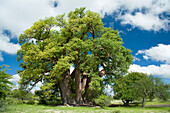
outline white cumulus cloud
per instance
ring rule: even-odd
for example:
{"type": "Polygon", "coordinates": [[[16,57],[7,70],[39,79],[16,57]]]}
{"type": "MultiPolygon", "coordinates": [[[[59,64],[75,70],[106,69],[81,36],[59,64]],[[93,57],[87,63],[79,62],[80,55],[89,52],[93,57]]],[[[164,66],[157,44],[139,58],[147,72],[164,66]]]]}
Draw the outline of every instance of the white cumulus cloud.
{"type": "Polygon", "coordinates": [[[137,55],[141,54],[145,60],[149,60],[147,59],[153,60],[158,62],[159,61],[164,63],[165,64],[161,64],[158,66],[154,65],[142,66],[135,64],[131,65],[129,69],[129,72],[141,72],[149,74],[157,75],[164,78],[170,78],[170,45],[159,44],[155,47],[152,47],[148,49],[144,50],[140,50],[135,54],[137,55]]]}
{"type": "Polygon", "coordinates": [[[153,14],[154,13],[150,13],[144,14],[140,12],[139,12],[134,15],[128,14],[130,13],[123,15],[125,16],[120,17],[123,21],[120,23],[125,24],[130,24],[135,27],[138,27],[145,30],[152,30],[159,31],[161,29],[167,30],[168,29],[168,25],[169,21],[168,19],[161,20],[158,16],[153,14]]]}
{"type": "MultiPolygon", "coordinates": [[[[163,12],[169,12],[170,10],[170,1],[168,0],[117,0],[23,0],[25,1],[19,0],[4,0],[0,2],[0,28],[3,29],[7,29],[18,35],[28,28],[36,21],[42,18],[49,16],[54,16],[58,14],[68,13],[70,11],[80,7],[85,7],[90,10],[100,13],[103,15],[106,13],[111,14],[118,11],[118,9],[128,10],[127,14],[123,18],[123,23],[130,23],[130,24],[139,26],[143,28],[145,28],[146,25],[149,17],[149,21],[153,20],[152,24],[156,27],[160,27],[160,24],[163,25],[168,22],[167,21],[158,19],[159,15],[163,12]],[[148,9],[148,11],[146,15],[142,14],[143,13],[138,13],[134,16],[131,15],[131,11],[132,12],[136,9],[142,10],[142,8],[144,8],[148,9]],[[143,22],[143,24],[136,23],[136,22],[132,17],[137,18],[135,19],[140,18],[144,20],[138,22],[143,22]],[[51,4],[55,1],[58,3],[57,7],[53,8],[51,4]]],[[[151,25],[146,27],[146,30],[151,29],[151,25]]]]}
{"type": "Polygon", "coordinates": [[[122,19],[122,24],[130,24],[134,27],[138,27],[145,30],[150,30],[159,31],[161,29],[165,30],[169,30],[170,29],[168,25],[170,22],[168,18],[161,18],[158,16],[162,15],[163,12],[167,13],[169,16],[170,8],[170,1],[168,0],[120,0],[125,3],[124,4],[125,10],[126,8],[129,12],[122,16],[118,17],[122,19]],[[134,14],[131,13],[135,10],[133,9],[138,9],[139,11],[134,14]],[[145,9],[145,13],[144,13],[141,11],[145,9]]]}
{"type": "Polygon", "coordinates": [[[14,83],[17,84],[18,84],[19,79],[20,81],[20,76],[18,74],[14,74],[16,75],[13,75],[11,79],[9,79],[9,81],[14,83]]]}
{"type": "Polygon", "coordinates": [[[149,59],[159,61],[164,62],[168,64],[170,64],[170,45],[159,44],[155,47],[151,47],[150,49],[143,50],[139,50],[136,55],[141,54],[143,54],[144,59],[148,60],[149,59]]]}
{"type": "Polygon", "coordinates": [[[134,64],[130,66],[129,71],[130,72],[139,72],[155,75],[157,75],[163,78],[170,78],[170,65],[168,64],[162,64],[159,66],[152,65],[146,66],[142,66],[135,64],[134,64]]]}
{"type": "Polygon", "coordinates": [[[143,58],[147,60],[149,59],[148,56],[144,55],[143,58]]]}
{"type": "Polygon", "coordinates": [[[133,61],[140,61],[140,59],[135,56],[133,56],[133,61]]]}
{"type": "Polygon", "coordinates": [[[5,53],[12,54],[16,54],[18,49],[20,49],[20,45],[18,44],[11,43],[7,41],[3,40],[0,39],[0,43],[1,41],[0,46],[0,51],[7,52],[5,53]]]}
{"type": "Polygon", "coordinates": [[[10,38],[4,35],[0,34],[0,61],[4,61],[3,57],[2,52],[5,52],[9,54],[15,54],[18,52],[16,51],[20,49],[20,45],[19,44],[15,44],[10,42],[10,38]]]}

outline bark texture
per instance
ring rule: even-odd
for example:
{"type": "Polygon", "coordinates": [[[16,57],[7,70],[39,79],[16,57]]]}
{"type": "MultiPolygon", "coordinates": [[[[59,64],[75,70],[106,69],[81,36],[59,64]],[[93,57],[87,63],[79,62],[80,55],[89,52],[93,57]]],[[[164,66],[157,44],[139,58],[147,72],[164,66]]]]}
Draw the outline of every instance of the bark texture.
{"type": "Polygon", "coordinates": [[[145,108],[145,105],[146,97],[143,97],[142,107],[145,108]]]}
{"type": "Polygon", "coordinates": [[[81,87],[81,75],[79,67],[79,62],[77,59],[75,66],[75,79],[76,85],[75,83],[76,87],[76,100],[77,104],[83,104],[82,94],[81,87]]]}
{"type": "Polygon", "coordinates": [[[70,84],[69,86],[70,75],[70,71],[69,70],[65,73],[67,74],[63,77],[63,81],[62,79],[59,83],[62,95],[63,104],[66,105],[66,104],[75,105],[76,103],[74,97],[70,94],[72,94],[70,84]]]}

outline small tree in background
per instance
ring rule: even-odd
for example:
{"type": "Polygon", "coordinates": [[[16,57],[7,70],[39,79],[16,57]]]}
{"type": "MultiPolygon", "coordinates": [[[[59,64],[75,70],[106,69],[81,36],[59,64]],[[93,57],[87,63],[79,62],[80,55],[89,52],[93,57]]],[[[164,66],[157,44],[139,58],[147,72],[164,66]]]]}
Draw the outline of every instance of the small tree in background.
{"type": "Polygon", "coordinates": [[[144,75],[146,76],[135,83],[137,84],[134,84],[134,90],[136,94],[136,95],[138,98],[142,98],[142,107],[145,108],[145,106],[146,98],[152,95],[153,97],[157,97],[162,100],[167,101],[169,98],[170,89],[169,84],[165,84],[162,82],[160,78],[155,77],[151,75],[150,76],[144,75]]]}
{"type": "Polygon", "coordinates": [[[147,97],[149,97],[150,100],[156,97],[157,97],[165,101],[167,101],[169,98],[169,93],[170,89],[169,84],[165,84],[160,80],[162,79],[152,76],[153,75],[148,76],[147,74],[137,72],[134,72],[130,73],[121,78],[117,79],[114,85],[114,91],[115,95],[114,98],[119,99],[121,99],[123,103],[127,106],[128,106],[129,102],[134,100],[142,98],[142,107],[145,107],[145,102],[147,97]]]}
{"type": "Polygon", "coordinates": [[[11,79],[12,76],[6,73],[6,70],[10,69],[9,68],[9,66],[8,65],[3,65],[1,66],[0,67],[0,111],[1,111],[5,110],[8,105],[8,104],[5,99],[6,99],[7,94],[8,94],[11,89],[11,87],[12,83],[8,80],[11,79]],[[2,66],[5,66],[5,69],[1,69],[4,67],[2,66]]]}
{"type": "Polygon", "coordinates": [[[170,98],[170,84],[166,84],[162,81],[161,80],[160,78],[154,78],[153,81],[154,79],[155,89],[154,93],[155,95],[154,96],[159,98],[160,99],[164,101],[168,101],[170,98]]]}
{"type": "Polygon", "coordinates": [[[4,65],[2,66],[1,65],[0,68],[0,99],[3,98],[5,98],[7,94],[11,89],[11,86],[9,86],[13,84],[8,80],[11,79],[12,76],[6,73],[5,71],[8,70],[9,66],[8,65],[4,65]],[[2,69],[3,67],[4,66],[5,66],[5,69],[2,69]]]}
{"type": "Polygon", "coordinates": [[[146,76],[135,83],[137,84],[134,84],[134,90],[136,94],[136,96],[141,97],[143,99],[142,104],[143,109],[145,107],[146,97],[153,93],[155,89],[155,86],[153,80],[152,81],[151,76],[144,75],[146,76]]]}
{"type": "Polygon", "coordinates": [[[124,104],[124,105],[128,106],[130,101],[133,101],[137,97],[135,92],[134,89],[134,84],[138,81],[146,76],[145,74],[137,72],[131,72],[133,73],[129,73],[129,74],[124,76],[124,77],[117,79],[114,85],[114,90],[115,96],[113,96],[117,99],[121,99],[124,104]]]}

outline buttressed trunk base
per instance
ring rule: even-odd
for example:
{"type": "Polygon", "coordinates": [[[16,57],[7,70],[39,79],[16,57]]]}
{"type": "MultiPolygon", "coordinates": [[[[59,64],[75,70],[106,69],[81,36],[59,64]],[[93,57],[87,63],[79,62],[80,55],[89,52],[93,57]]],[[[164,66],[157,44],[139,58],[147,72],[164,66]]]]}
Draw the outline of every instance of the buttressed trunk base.
{"type": "Polygon", "coordinates": [[[75,75],[76,89],[76,100],[77,104],[83,104],[82,94],[81,83],[81,76],[79,66],[79,61],[76,61],[75,68],[75,75]]]}
{"type": "Polygon", "coordinates": [[[68,69],[67,75],[66,75],[62,78],[64,79],[59,82],[59,83],[62,95],[63,103],[65,105],[67,104],[71,105],[75,105],[76,103],[74,97],[72,97],[71,92],[72,94],[71,89],[71,87],[69,85],[70,75],[69,71],[70,72],[68,69]]]}

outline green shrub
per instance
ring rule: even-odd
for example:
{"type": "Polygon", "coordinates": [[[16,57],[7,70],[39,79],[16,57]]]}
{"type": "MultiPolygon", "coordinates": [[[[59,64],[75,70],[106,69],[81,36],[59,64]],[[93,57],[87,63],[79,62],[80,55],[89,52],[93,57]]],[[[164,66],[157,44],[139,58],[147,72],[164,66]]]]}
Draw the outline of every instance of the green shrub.
{"type": "Polygon", "coordinates": [[[35,103],[35,101],[34,100],[30,100],[26,103],[29,104],[34,105],[35,103]]]}
{"type": "Polygon", "coordinates": [[[16,99],[15,104],[20,105],[18,104],[23,104],[23,101],[21,100],[17,100],[16,99]]]}
{"type": "Polygon", "coordinates": [[[10,105],[14,105],[23,104],[23,101],[17,98],[7,97],[6,100],[9,106],[10,105]]]}
{"type": "Polygon", "coordinates": [[[99,98],[95,99],[95,103],[97,104],[102,108],[109,106],[111,103],[112,98],[106,95],[101,94],[103,95],[99,96],[99,98]]]}
{"type": "Polygon", "coordinates": [[[15,102],[10,98],[4,98],[6,99],[2,98],[0,100],[0,112],[4,112],[7,108],[9,106],[13,104],[15,102]]]}
{"type": "Polygon", "coordinates": [[[8,107],[9,106],[14,105],[23,104],[23,101],[16,98],[7,97],[4,99],[0,99],[0,112],[4,112],[8,107]]]}
{"type": "Polygon", "coordinates": [[[2,112],[6,110],[8,105],[6,104],[8,104],[5,99],[0,99],[0,112],[2,112]]]}

